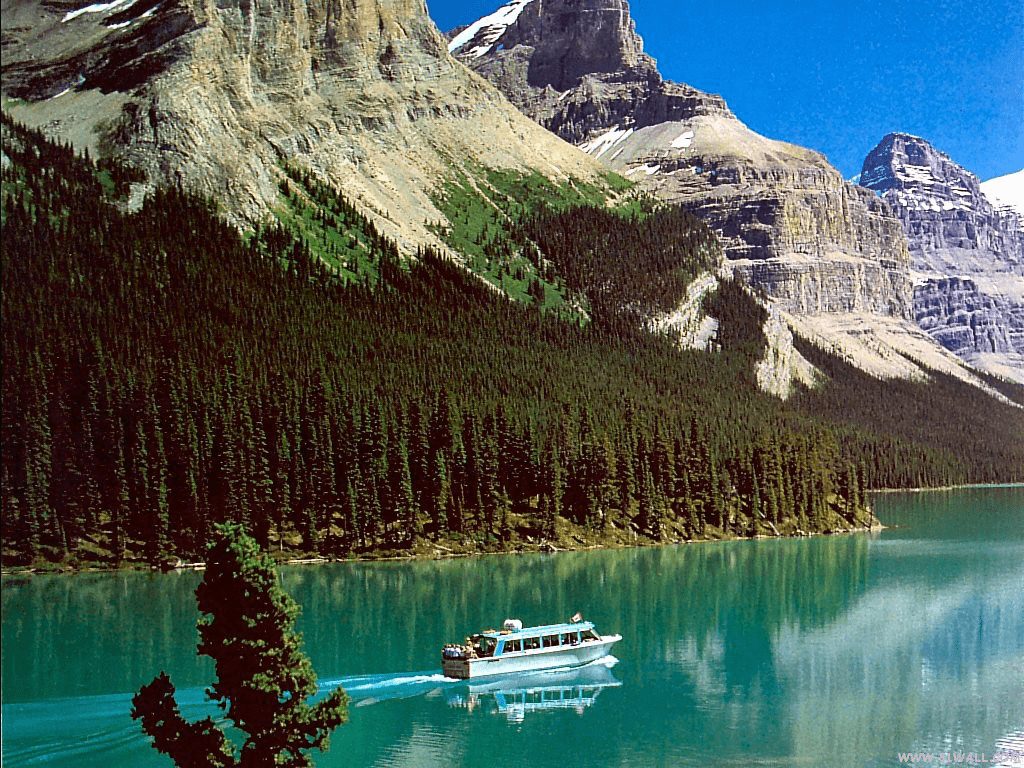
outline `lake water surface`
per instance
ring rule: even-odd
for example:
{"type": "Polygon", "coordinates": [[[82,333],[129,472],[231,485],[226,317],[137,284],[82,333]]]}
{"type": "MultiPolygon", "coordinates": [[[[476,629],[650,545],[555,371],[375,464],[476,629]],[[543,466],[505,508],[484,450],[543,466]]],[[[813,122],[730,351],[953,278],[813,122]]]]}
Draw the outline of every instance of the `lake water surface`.
{"type": "MultiPolygon", "coordinates": [[[[317,757],[317,766],[487,766],[893,766],[916,756],[973,756],[989,765],[1024,765],[1024,708],[1024,486],[875,495],[875,513],[891,528],[879,534],[685,545],[652,549],[489,557],[436,562],[362,563],[283,568],[282,584],[304,606],[299,628],[323,686],[344,685],[352,699],[351,722],[335,732],[330,753],[317,757]],[[623,635],[612,656],[584,669],[508,677],[471,685],[439,675],[439,649],[447,642],[515,616],[528,624],[564,621],[579,610],[602,631],[623,635]]],[[[170,673],[186,716],[195,719],[211,711],[202,689],[212,678],[212,663],[195,655],[195,588],[201,573],[4,577],[2,593],[3,766],[169,767],[170,761],[153,751],[129,715],[131,694],[163,669],[170,673]]]]}

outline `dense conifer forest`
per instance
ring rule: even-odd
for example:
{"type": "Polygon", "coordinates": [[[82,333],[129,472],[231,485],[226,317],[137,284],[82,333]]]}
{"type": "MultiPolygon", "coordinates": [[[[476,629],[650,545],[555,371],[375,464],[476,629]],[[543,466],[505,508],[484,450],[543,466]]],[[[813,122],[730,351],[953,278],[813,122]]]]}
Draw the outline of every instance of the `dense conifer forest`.
{"type": "Polygon", "coordinates": [[[132,174],[111,164],[99,166],[3,119],[3,477],[3,564],[146,561],[199,557],[215,522],[241,522],[263,546],[285,553],[338,557],[381,552],[459,552],[820,531],[867,524],[866,488],[1022,479],[1021,411],[955,382],[895,387],[845,369],[822,351],[807,350],[835,382],[786,404],[758,392],[751,367],[765,344],[759,328],[763,310],[745,287],[727,281],[707,307],[722,323],[716,352],[684,351],[640,328],[637,307],[663,306],[709,263],[707,230],[682,211],[625,217],[585,207],[525,212],[509,225],[508,242],[537,249],[534,261],[552,283],[590,298],[592,323],[548,311],[533,293],[513,302],[482,279],[431,250],[407,260],[339,195],[289,171],[280,223],[243,237],[220,218],[212,204],[173,188],[157,190],[135,214],[123,205],[132,174]],[[631,242],[641,243],[653,260],[641,270],[612,257],[631,242]],[[901,417],[885,401],[914,409],[901,417]]]}

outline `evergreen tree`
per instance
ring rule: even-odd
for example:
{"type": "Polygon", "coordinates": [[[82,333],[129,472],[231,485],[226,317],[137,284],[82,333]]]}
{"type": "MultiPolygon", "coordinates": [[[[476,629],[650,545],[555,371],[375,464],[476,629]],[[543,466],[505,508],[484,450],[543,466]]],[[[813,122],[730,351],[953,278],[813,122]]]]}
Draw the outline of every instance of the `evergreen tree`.
{"type": "Polygon", "coordinates": [[[313,765],[308,750],[327,750],[331,730],[347,721],[348,698],[341,686],[312,707],[306,700],[317,692],[316,678],[308,658],[300,649],[300,636],[292,630],[300,608],[277,584],[272,560],[238,524],[217,525],[214,543],[210,546],[205,575],[196,592],[199,609],[205,616],[199,620],[199,654],[210,656],[215,662],[217,680],[207,693],[225,712],[227,719],[246,737],[239,752],[211,718],[192,724],[183,719],[178,709],[173,686],[163,672],[133,698],[132,718],[141,720],[144,731],[154,739],[154,748],[170,756],[180,768],[203,766],[249,768],[280,766],[303,768],[313,765]]]}
{"type": "Polygon", "coordinates": [[[428,511],[434,523],[436,533],[440,536],[446,535],[450,530],[448,513],[451,497],[451,485],[444,451],[438,450],[433,455],[431,465],[431,477],[429,503],[428,511]]]}

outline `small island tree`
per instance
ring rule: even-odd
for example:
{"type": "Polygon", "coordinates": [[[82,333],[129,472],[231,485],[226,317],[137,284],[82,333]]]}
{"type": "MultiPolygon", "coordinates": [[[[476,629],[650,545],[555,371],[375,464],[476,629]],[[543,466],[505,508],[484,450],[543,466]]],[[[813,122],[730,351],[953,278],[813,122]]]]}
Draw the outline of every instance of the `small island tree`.
{"type": "Polygon", "coordinates": [[[314,705],[306,701],[317,692],[316,678],[309,659],[300,648],[301,637],[292,628],[301,608],[277,585],[273,561],[238,524],[217,525],[215,538],[208,551],[206,573],[196,592],[199,609],[204,615],[199,622],[199,654],[210,656],[215,661],[217,680],[206,693],[224,710],[226,717],[246,738],[240,750],[211,718],[189,723],[181,716],[170,679],[163,672],[133,697],[132,719],[140,719],[144,732],[153,738],[154,749],[169,755],[179,768],[269,768],[273,766],[304,768],[312,765],[309,750],[327,750],[330,731],[348,720],[348,697],[340,686],[314,705]]]}

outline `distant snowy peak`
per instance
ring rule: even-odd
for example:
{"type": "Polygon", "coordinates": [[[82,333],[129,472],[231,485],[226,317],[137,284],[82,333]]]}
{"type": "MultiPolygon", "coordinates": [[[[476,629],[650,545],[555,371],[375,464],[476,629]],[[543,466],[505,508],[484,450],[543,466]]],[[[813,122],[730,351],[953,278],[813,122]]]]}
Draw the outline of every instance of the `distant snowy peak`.
{"type": "Polygon", "coordinates": [[[469,25],[451,40],[448,45],[449,52],[464,58],[479,58],[490,52],[508,28],[516,21],[523,10],[532,0],[512,0],[493,13],[484,17],[469,25]]]}
{"type": "Polygon", "coordinates": [[[907,182],[911,181],[910,174],[915,172],[902,170],[907,166],[923,166],[927,171],[933,151],[929,144],[923,139],[908,134],[892,133],[885,136],[866,158],[858,182],[862,186],[872,189],[879,195],[883,195],[891,189],[900,188],[907,182]]]}
{"type": "Polygon", "coordinates": [[[981,189],[983,193],[993,206],[1000,210],[1009,210],[1024,218],[1024,169],[1014,173],[992,179],[981,184],[981,189]]]}
{"type": "Polygon", "coordinates": [[[951,160],[948,155],[939,151],[923,138],[901,133],[888,134],[866,158],[859,181],[860,185],[871,189],[891,203],[895,202],[908,209],[941,212],[957,210],[970,211],[988,207],[987,202],[980,192],[977,178],[951,160]]]}
{"type": "Polygon", "coordinates": [[[940,212],[959,210],[991,215],[993,210],[1011,212],[1024,217],[1024,170],[982,183],[974,175],[951,160],[948,155],[936,149],[923,138],[894,132],[886,136],[865,160],[859,182],[863,186],[871,189],[891,203],[896,203],[909,210],[940,212]]]}

